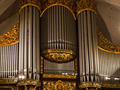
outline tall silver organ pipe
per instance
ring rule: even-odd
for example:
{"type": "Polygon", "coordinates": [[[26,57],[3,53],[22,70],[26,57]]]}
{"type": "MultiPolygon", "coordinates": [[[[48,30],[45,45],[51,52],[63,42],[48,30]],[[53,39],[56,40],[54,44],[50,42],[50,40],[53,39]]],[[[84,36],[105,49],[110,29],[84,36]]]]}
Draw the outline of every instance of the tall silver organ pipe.
{"type": "Polygon", "coordinates": [[[79,60],[80,66],[79,64],[80,72],[80,80],[81,82],[90,81],[99,81],[99,75],[98,77],[99,70],[99,66],[98,51],[97,37],[96,24],[96,16],[94,12],[89,10],[84,10],[86,11],[81,11],[83,12],[79,13],[78,18],[78,36],[79,52],[79,60]]]}
{"type": "Polygon", "coordinates": [[[18,50],[18,44],[13,44],[15,45],[8,46],[0,47],[0,78],[16,78],[18,75],[18,52],[19,48],[18,50]]]}
{"type": "Polygon", "coordinates": [[[25,7],[21,10],[20,15],[20,28],[19,33],[20,31],[19,36],[19,76],[20,78],[18,79],[23,79],[20,77],[24,76],[23,80],[24,79],[28,79],[27,78],[31,79],[35,79],[39,80],[40,78],[40,61],[39,54],[40,56],[39,47],[40,47],[39,40],[40,40],[39,36],[40,24],[39,26],[40,17],[40,13],[38,9],[39,8],[37,8],[33,6],[30,5],[25,7]]]}
{"type": "Polygon", "coordinates": [[[66,49],[74,51],[76,53],[76,26],[75,20],[72,14],[66,7],[57,5],[55,6],[53,6],[47,9],[44,13],[41,18],[41,23],[42,21],[41,26],[41,52],[47,49],[66,49]]]}

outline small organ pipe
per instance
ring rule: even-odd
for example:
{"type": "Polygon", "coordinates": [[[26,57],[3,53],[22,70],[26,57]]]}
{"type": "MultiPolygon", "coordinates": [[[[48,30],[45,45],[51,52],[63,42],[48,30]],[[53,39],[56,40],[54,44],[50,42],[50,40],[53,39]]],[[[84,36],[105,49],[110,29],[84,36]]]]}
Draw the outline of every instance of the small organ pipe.
{"type": "Polygon", "coordinates": [[[32,72],[31,74],[32,70],[32,6],[29,6],[29,43],[28,48],[29,46],[28,50],[29,48],[28,61],[29,64],[28,65],[29,74],[29,78],[31,79],[32,72]]]}
{"type": "Polygon", "coordinates": [[[86,24],[87,26],[87,18],[85,17],[87,17],[85,13],[87,12],[84,12],[84,32],[83,30],[84,34],[84,39],[85,51],[85,58],[86,66],[85,64],[86,68],[87,81],[89,81],[89,65],[88,52],[88,44],[87,31],[86,24]]]}
{"type": "Polygon", "coordinates": [[[33,7],[33,75],[34,73],[33,77],[35,80],[36,70],[36,52],[37,48],[36,47],[36,30],[37,32],[36,28],[36,24],[35,20],[36,14],[36,9],[37,8],[33,7]]]}
{"type": "Polygon", "coordinates": [[[40,33],[39,31],[40,29],[39,16],[39,11],[37,9],[37,16],[36,14],[37,18],[37,22],[36,25],[37,23],[36,29],[37,27],[36,35],[37,33],[37,44],[36,42],[37,46],[37,61],[36,59],[37,63],[37,72],[38,70],[37,75],[37,80],[40,80],[40,38],[39,40],[40,36],[39,37],[40,33]]]}

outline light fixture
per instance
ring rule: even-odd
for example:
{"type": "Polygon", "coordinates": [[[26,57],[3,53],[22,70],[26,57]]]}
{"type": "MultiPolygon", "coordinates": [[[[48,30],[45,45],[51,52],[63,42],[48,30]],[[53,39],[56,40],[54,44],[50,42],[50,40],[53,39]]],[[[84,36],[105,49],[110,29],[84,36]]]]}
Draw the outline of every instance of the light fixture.
{"type": "Polygon", "coordinates": [[[111,79],[107,77],[104,79],[109,80],[111,79]]]}
{"type": "Polygon", "coordinates": [[[18,77],[20,78],[18,79],[24,79],[26,77],[23,75],[18,77]]]}
{"type": "Polygon", "coordinates": [[[120,78],[114,78],[114,80],[120,80],[120,78]]]}

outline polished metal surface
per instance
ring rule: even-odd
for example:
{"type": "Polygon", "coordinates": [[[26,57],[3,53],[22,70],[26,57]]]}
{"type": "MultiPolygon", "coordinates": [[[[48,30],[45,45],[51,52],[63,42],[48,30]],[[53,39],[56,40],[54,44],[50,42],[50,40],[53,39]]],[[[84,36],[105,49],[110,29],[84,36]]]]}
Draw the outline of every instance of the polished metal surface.
{"type": "Polygon", "coordinates": [[[74,18],[71,13],[68,9],[62,6],[56,5],[58,6],[53,6],[51,7],[47,10],[45,12],[41,18],[41,23],[42,21],[41,25],[41,51],[48,49],[65,49],[74,50],[72,51],[76,52],[76,25],[74,18]],[[42,35],[42,34],[46,33],[46,35],[42,35]]]}
{"type": "Polygon", "coordinates": [[[99,73],[98,75],[99,72],[98,67],[99,67],[98,63],[99,65],[98,52],[98,47],[97,49],[98,45],[95,43],[97,43],[97,39],[95,38],[97,38],[96,25],[96,21],[95,17],[96,19],[94,12],[87,10],[82,12],[78,15],[78,34],[79,50],[79,57],[80,67],[79,65],[80,73],[80,80],[81,82],[88,81],[99,81],[99,76],[98,78],[99,73]]]}

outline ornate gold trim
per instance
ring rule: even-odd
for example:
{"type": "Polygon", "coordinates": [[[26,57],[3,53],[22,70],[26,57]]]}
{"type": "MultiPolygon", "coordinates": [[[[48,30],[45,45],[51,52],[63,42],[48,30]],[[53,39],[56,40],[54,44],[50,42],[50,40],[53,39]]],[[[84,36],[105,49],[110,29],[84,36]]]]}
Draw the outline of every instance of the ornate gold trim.
{"type": "Polygon", "coordinates": [[[111,88],[120,88],[120,83],[109,83],[105,82],[107,83],[103,82],[101,85],[102,87],[111,88]]]}
{"type": "Polygon", "coordinates": [[[81,13],[83,11],[88,10],[93,11],[97,16],[97,3],[96,5],[95,0],[81,0],[77,2],[76,1],[77,6],[76,10],[77,14],[78,17],[79,13],[81,13]]]}
{"type": "Polygon", "coordinates": [[[78,74],[78,70],[77,72],[78,69],[77,66],[78,68],[77,63],[77,57],[74,62],[75,62],[75,73],[78,74]]]}
{"type": "Polygon", "coordinates": [[[1,37],[0,35],[0,47],[13,45],[19,43],[19,20],[18,23],[12,27],[11,31],[6,33],[7,34],[3,34],[1,37]]]}
{"type": "Polygon", "coordinates": [[[40,87],[41,85],[40,81],[38,80],[27,79],[25,80],[19,81],[17,84],[18,88],[20,86],[33,85],[40,87]]]}
{"type": "Polygon", "coordinates": [[[41,7],[40,9],[41,4],[40,6],[40,0],[20,0],[19,7],[19,15],[21,11],[24,7],[30,6],[34,6],[34,7],[38,8],[38,9],[41,13],[41,7]]]}
{"type": "Polygon", "coordinates": [[[72,50],[62,49],[46,49],[48,50],[44,50],[42,53],[42,56],[48,60],[54,62],[62,63],[71,61],[71,60],[75,59],[76,55],[72,50]]]}
{"type": "Polygon", "coordinates": [[[41,69],[40,67],[41,72],[40,70],[41,74],[43,74],[43,57],[41,57],[41,67],[40,65],[41,69]]]}
{"type": "Polygon", "coordinates": [[[16,84],[18,80],[17,78],[4,78],[0,79],[0,84],[16,84]]]}
{"type": "Polygon", "coordinates": [[[67,75],[55,74],[43,74],[43,78],[58,78],[71,79],[76,79],[78,77],[75,75],[67,75]]]}
{"type": "Polygon", "coordinates": [[[101,83],[97,82],[84,82],[79,84],[79,88],[82,88],[80,89],[85,88],[92,87],[101,88],[101,83]]]}
{"type": "Polygon", "coordinates": [[[47,90],[45,89],[50,90],[76,90],[76,82],[70,82],[64,81],[64,82],[60,80],[56,81],[43,81],[43,90],[47,90]]]}
{"type": "Polygon", "coordinates": [[[59,5],[67,8],[72,14],[75,20],[76,20],[76,17],[74,13],[75,13],[75,8],[74,1],[72,0],[41,0],[42,8],[42,12],[40,16],[41,18],[42,16],[46,10],[53,6],[59,5]]]}
{"type": "Polygon", "coordinates": [[[84,82],[79,84],[79,88],[83,89],[82,88],[94,87],[99,88],[103,87],[108,88],[120,88],[120,83],[115,83],[101,82],[84,82]]]}
{"type": "Polygon", "coordinates": [[[115,44],[111,42],[106,38],[104,37],[102,33],[98,30],[97,30],[98,44],[98,48],[103,51],[111,53],[120,54],[120,47],[115,44]]]}
{"type": "Polygon", "coordinates": [[[0,86],[0,88],[9,88],[13,90],[14,90],[13,87],[7,86],[0,86]]]}

